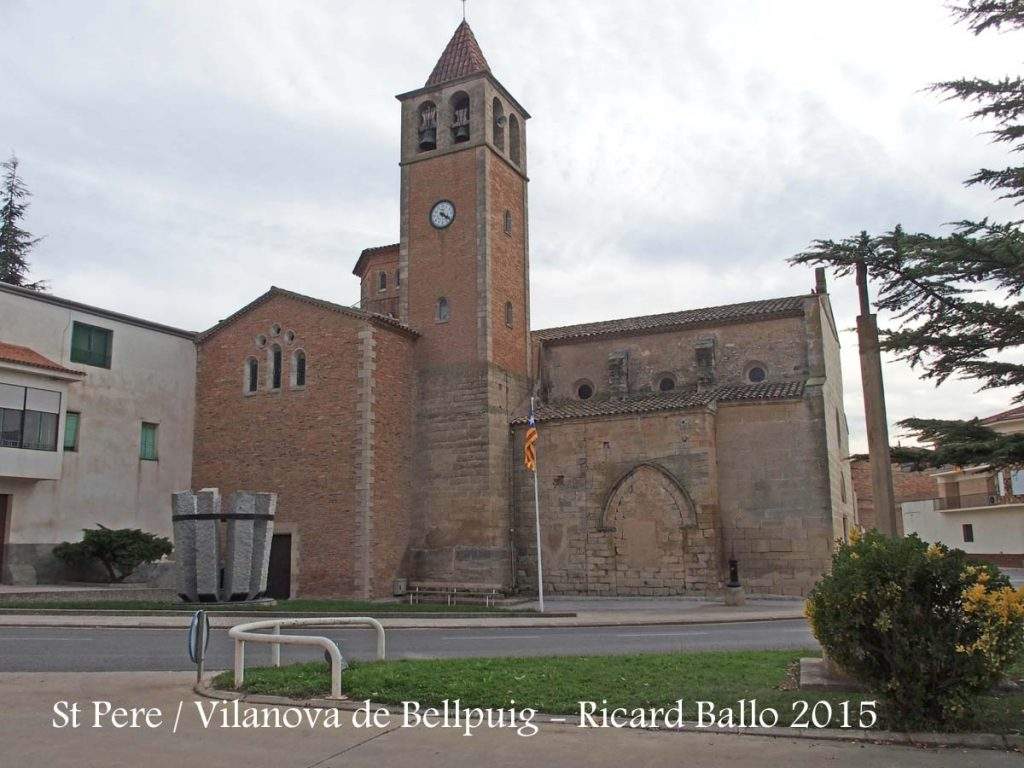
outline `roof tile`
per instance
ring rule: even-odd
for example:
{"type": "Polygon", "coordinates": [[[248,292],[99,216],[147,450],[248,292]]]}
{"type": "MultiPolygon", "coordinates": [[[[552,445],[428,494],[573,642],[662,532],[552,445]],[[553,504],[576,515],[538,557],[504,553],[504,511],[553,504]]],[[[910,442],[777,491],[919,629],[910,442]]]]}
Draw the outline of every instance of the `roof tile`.
{"type": "Polygon", "coordinates": [[[8,343],[0,342],[0,361],[18,364],[36,368],[77,375],[86,375],[81,371],[73,370],[55,362],[28,347],[8,343]]]}
{"type": "Polygon", "coordinates": [[[425,86],[439,85],[468,75],[491,71],[467,21],[463,20],[457,28],[434,68],[425,86]]]}
{"type": "MultiPolygon", "coordinates": [[[[540,405],[535,412],[536,421],[562,420],[603,416],[646,413],[670,410],[682,410],[703,407],[715,402],[746,402],[797,399],[802,397],[805,386],[804,380],[791,382],[763,383],[748,385],[725,385],[702,391],[688,390],[677,390],[666,393],[643,394],[617,400],[583,401],[574,400],[540,405]]],[[[516,425],[526,423],[526,417],[520,417],[511,422],[516,425]]]]}
{"type": "Polygon", "coordinates": [[[306,303],[396,330],[415,337],[420,335],[418,331],[392,317],[338,304],[280,288],[272,285],[268,291],[197,336],[197,342],[202,343],[231,323],[254,308],[276,296],[282,296],[306,303]]]}
{"type": "Polygon", "coordinates": [[[759,320],[781,317],[802,315],[806,295],[755,301],[651,315],[581,324],[533,331],[533,338],[542,341],[558,341],[602,335],[652,331],[680,327],[759,320]]]}
{"type": "Polygon", "coordinates": [[[989,424],[1004,421],[1024,418],[1024,405],[1004,411],[985,418],[981,420],[981,424],[989,424]]]}
{"type": "Polygon", "coordinates": [[[398,253],[400,246],[399,242],[392,244],[365,248],[360,254],[353,269],[353,274],[359,277],[362,277],[368,259],[380,253],[393,252],[398,253]]]}

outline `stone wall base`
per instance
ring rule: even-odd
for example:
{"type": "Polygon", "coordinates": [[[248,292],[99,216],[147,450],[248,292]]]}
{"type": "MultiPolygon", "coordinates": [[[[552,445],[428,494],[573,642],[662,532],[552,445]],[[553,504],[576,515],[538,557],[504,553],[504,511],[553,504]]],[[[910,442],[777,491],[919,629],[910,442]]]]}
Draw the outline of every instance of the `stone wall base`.
{"type": "MultiPolygon", "coordinates": [[[[107,581],[107,575],[102,566],[96,563],[76,568],[69,567],[54,557],[52,552],[58,542],[50,543],[26,543],[6,544],[2,559],[3,567],[0,576],[0,583],[19,586],[28,586],[40,584],[61,584],[70,582],[99,583],[107,581]]],[[[122,583],[129,584],[146,584],[158,589],[174,587],[174,561],[165,561],[141,566],[122,583]]]]}

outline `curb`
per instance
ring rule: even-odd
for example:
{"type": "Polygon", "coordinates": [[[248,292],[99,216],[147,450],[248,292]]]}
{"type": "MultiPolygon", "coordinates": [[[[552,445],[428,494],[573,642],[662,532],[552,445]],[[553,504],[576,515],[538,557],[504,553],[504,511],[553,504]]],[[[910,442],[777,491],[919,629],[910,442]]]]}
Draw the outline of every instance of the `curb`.
{"type": "MultiPolygon", "coordinates": [[[[592,620],[584,619],[560,622],[558,618],[575,618],[575,616],[550,616],[555,622],[524,615],[517,621],[507,621],[505,617],[486,619],[476,616],[440,616],[422,621],[423,617],[371,616],[383,622],[386,628],[396,630],[419,629],[445,629],[572,628],[665,626],[684,626],[806,620],[804,615],[794,613],[789,615],[722,617],[648,617],[618,620],[592,620]],[[401,626],[388,625],[392,621],[402,622],[401,626]],[[471,624],[449,622],[454,621],[475,621],[471,624]],[[482,623],[495,620],[501,623],[482,623]]],[[[70,621],[63,615],[53,616],[54,621],[35,621],[21,622],[4,620],[37,616],[44,619],[52,614],[0,614],[0,627],[23,628],[146,629],[179,629],[187,627],[189,614],[167,617],[181,620],[177,623],[154,624],[143,621],[128,622],[70,621]]],[[[255,618],[315,618],[324,614],[308,615],[295,613],[279,616],[262,613],[254,616],[231,615],[240,620],[255,618]]],[[[234,625],[227,622],[219,622],[221,615],[211,615],[211,627],[223,628],[234,625]]],[[[105,617],[89,614],[87,619],[101,619],[105,617]]],[[[159,616],[141,616],[140,619],[164,618],[159,616]]],[[[132,618],[118,615],[108,618],[132,618]]]]}
{"type": "MultiPolygon", "coordinates": [[[[626,726],[630,730],[643,730],[676,733],[690,733],[851,742],[860,742],[925,748],[952,747],[974,749],[1024,752],[1024,735],[973,733],[911,733],[849,729],[739,728],[710,727],[698,728],[694,722],[686,722],[681,729],[658,727],[635,728],[626,726]]],[[[345,711],[354,711],[363,707],[367,700],[295,699],[280,696],[248,694],[214,688],[206,681],[192,685],[193,693],[205,698],[251,704],[325,709],[332,708],[345,711]]],[[[580,718],[569,715],[555,719],[550,715],[538,712],[534,721],[562,726],[578,726],[580,718]]],[[[391,705],[378,704],[371,701],[369,706],[383,708],[393,715],[397,712],[391,705]]]]}
{"type": "MultiPolygon", "coordinates": [[[[265,618],[315,618],[321,616],[341,616],[410,619],[447,619],[509,618],[538,618],[538,613],[534,611],[511,611],[491,614],[486,612],[436,612],[432,611],[414,612],[354,612],[350,611],[328,612],[218,610],[207,610],[204,604],[197,602],[195,610],[148,610],[29,608],[0,608],[0,616],[64,616],[121,617],[191,618],[197,610],[205,610],[210,617],[265,618]]],[[[553,618],[570,618],[578,615],[574,612],[551,612],[542,615],[553,618]]]]}

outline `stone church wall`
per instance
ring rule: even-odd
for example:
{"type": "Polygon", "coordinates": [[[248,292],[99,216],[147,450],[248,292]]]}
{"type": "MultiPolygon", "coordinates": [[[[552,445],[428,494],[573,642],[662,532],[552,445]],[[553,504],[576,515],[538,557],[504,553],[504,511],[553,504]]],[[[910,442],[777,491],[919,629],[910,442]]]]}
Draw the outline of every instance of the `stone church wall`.
{"type": "MultiPolygon", "coordinates": [[[[714,414],[706,411],[694,411],[541,422],[538,456],[543,557],[545,588],[552,593],[607,595],[702,594],[719,590],[721,557],[715,453],[714,414]]],[[[536,560],[533,477],[521,464],[524,427],[516,428],[513,441],[517,586],[525,591],[536,590],[536,560]]]]}
{"type": "Polygon", "coordinates": [[[417,428],[413,501],[417,535],[410,574],[413,579],[508,586],[511,579],[511,555],[509,537],[509,481],[508,424],[514,410],[520,406],[528,390],[528,382],[489,365],[452,365],[439,368],[421,369],[417,374],[417,428]]]}
{"type": "Polygon", "coordinates": [[[826,293],[818,297],[809,297],[806,315],[807,343],[811,362],[810,373],[811,381],[821,381],[821,393],[825,415],[824,424],[823,447],[828,456],[828,474],[832,511],[833,540],[846,540],[857,520],[850,456],[848,423],[845,415],[839,338],[826,293]]]}
{"type": "Polygon", "coordinates": [[[719,404],[717,419],[717,436],[720,500],[724,553],[734,553],[739,562],[741,582],[752,592],[786,595],[804,595],[830,566],[833,528],[827,453],[824,446],[826,412],[819,387],[809,387],[802,401],[744,404],[719,404]]]}
{"type": "Polygon", "coordinates": [[[623,336],[607,336],[544,345],[542,367],[549,400],[575,399],[576,382],[587,380],[594,385],[596,399],[604,399],[613,394],[632,394],[657,390],[660,379],[665,374],[673,376],[678,387],[697,384],[699,380],[696,352],[698,346],[711,341],[714,345],[714,384],[746,384],[745,372],[752,363],[765,367],[768,381],[804,380],[807,375],[808,362],[803,317],[789,317],[754,322],[623,336]],[[609,378],[609,355],[627,352],[626,374],[628,392],[612,393],[609,378]]]}

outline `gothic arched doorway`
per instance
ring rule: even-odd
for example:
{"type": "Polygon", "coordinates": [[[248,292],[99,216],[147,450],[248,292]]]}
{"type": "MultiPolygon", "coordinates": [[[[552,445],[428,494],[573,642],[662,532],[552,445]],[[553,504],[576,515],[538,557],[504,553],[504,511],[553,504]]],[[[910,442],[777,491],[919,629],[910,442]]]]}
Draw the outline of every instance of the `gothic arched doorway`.
{"type": "Polygon", "coordinates": [[[611,532],[614,563],[612,571],[613,590],[617,594],[678,594],[686,590],[688,532],[697,525],[695,506],[685,488],[662,467],[652,464],[642,464],[635,467],[615,484],[609,494],[603,512],[603,527],[611,532]]]}

